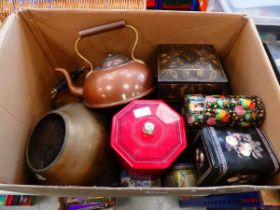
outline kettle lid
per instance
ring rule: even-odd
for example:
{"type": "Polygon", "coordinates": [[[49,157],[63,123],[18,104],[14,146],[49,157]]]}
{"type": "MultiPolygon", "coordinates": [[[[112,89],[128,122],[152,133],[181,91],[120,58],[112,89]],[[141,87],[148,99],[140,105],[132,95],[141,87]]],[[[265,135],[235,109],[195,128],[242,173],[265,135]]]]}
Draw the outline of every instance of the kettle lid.
{"type": "Polygon", "coordinates": [[[102,65],[96,68],[99,70],[109,68],[121,65],[128,62],[130,59],[126,56],[122,54],[118,54],[108,53],[106,58],[102,60],[101,64],[102,65]]]}

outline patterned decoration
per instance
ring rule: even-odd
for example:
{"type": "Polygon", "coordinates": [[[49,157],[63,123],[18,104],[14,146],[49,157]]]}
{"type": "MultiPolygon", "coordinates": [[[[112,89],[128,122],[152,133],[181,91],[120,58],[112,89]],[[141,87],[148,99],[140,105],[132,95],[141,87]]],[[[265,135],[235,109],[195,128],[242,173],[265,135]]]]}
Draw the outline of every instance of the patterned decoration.
{"type": "Polygon", "coordinates": [[[227,80],[218,56],[213,46],[211,45],[181,44],[183,45],[160,45],[158,51],[158,77],[159,81],[166,82],[175,81],[173,82],[178,82],[178,81],[190,83],[196,82],[201,83],[215,83],[220,82],[224,83],[228,81],[227,80]]]}
{"type": "Polygon", "coordinates": [[[239,158],[248,157],[252,157],[255,159],[263,158],[262,152],[264,151],[262,147],[260,142],[256,140],[253,140],[251,135],[244,133],[237,133],[239,132],[234,133],[228,132],[228,134],[225,139],[226,141],[226,147],[228,151],[232,151],[232,150],[236,152],[239,158]]]}
{"type": "Polygon", "coordinates": [[[184,114],[186,118],[187,125],[196,126],[201,126],[205,125],[212,126],[239,126],[243,127],[255,125],[259,125],[264,117],[264,106],[262,102],[259,97],[255,96],[234,96],[211,95],[207,96],[199,95],[187,95],[185,98],[184,114]]]}
{"type": "Polygon", "coordinates": [[[123,170],[122,172],[121,170],[121,186],[124,187],[159,187],[163,184],[161,184],[161,180],[160,178],[150,179],[135,179],[129,176],[128,172],[123,170]]]}
{"type": "Polygon", "coordinates": [[[224,92],[227,88],[228,82],[227,78],[224,72],[218,56],[215,50],[214,46],[201,44],[172,44],[170,45],[159,45],[157,53],[157,65],[159,89],[158,97],[165,100],[175,102],[183,102],[185,94],[204,94],[208,95],[215,94],[224,94],[224,92]]]}
{"type": "Polygon", "coordinates": [[[238,174],[238,175],[231,177],[229,177],[226,181],[227,183],[232,184],[238,185],[239,184],[243,184],[250,183],[250,181],[256,180],[259,176],[255,174],[238,174]]]}
{"type": "Polygon", "coordinates": [[[265,134],[263,131],[256,127],[240,127],[236,126],[232,127],[222,127],[204,126],[198,133],[193,143],[192,156],[194,163],[194,172],[196,180],[196,184],[199,186],[204,186],[234,184],[259,184],[263,183],[274,175],[279,171],[279,162],[273,151],[265,134]]]}
{"type": "Polygon", "coordinates": [[[180,164],[176,164],[164,177],[164,186],[173,187],[182,187],[195,186],[195,181],[193,171],[193,166],[190,164],[186,164],[182,163],[180,164]]]}
{"type": "Polygon", "coordinates": [[[212,94],[223,93],[225,88],[223,84],[217,83],[205,83],[201,84],[161,84],[159,85],[159,89],[158,98],[164,99],[166,101],[179,102],[183,102],[184,98],[186,94],[212,94]]]}

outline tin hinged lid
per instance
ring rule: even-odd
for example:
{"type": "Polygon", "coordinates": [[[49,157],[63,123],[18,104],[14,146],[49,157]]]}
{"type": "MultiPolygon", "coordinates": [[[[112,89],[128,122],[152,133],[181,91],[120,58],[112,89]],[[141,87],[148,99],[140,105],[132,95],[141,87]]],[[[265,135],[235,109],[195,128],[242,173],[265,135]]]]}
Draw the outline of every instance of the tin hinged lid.
{"type": "Polygon", "coordinates": [[[124,108],[113,117],[111,137],[111,145],[121,158],[131,167],[135,169],[164,169],[170,166],[172,163],[185,148],[187,144],[185,130],[184,121],[182,117],[161,100],[135,100],[124,108]]]}
{"type": "Polygon", "coordinates": [[[218,56],[214,48],[215,47],[211,45],[197,44],[182,44],[180,45],[160,45],[158,52],[158,81],[164,83],[174,83],[172,82],[181,83],[224,83],[228,82],[227,78],[224,72],[218,56]]]}

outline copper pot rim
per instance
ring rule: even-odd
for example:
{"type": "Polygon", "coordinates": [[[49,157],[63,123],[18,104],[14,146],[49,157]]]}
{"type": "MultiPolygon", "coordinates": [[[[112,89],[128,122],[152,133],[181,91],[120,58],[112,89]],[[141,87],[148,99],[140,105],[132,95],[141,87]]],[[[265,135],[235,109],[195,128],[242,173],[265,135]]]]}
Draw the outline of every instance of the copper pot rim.
{"type": "Polygon", "coordinates": [[[116,66],[107,67],[103,67],[102,69],[102,67],[99,69],[95,68],[92,73],[96,73],[100,71],[103,71],[114,70],[114,68],[119,67],[121,67],[125,65],[130,64],[137,63],[142,64],[142,63],[135,61],[131,59],[130,59],[125,62],[116,66]]]}
{"type": "Polygon", "coordinates": [[[58,154],[52,162],[44,168],[40,169],[38,169],[34,168],[30,161],[28,153],[29,146],[32,135],[37,126],[35,126],[30,135],[26,149],[26,158],[28,167],[34,172],[37,173],[42,173],[46,172],[52,168],[56,163],[62,155],[66,146],[68,137],[67,133],[69,133],[69,126],[68,122],[65,117],[65,115],[62,111],[58,110],[54,110],[44,115],[36,124],[36,125],[49,115],[53,115],[53,114],[57,115],[63,119],[65,128],[65,134],[61,148],[58,154]]]}
{"type": "Polygon", "coordinates": [[[108,103],[104,104],[89,104],[85,102],[87,101],[84,101],[84,103],[87,107],[92,108],[100,109],[105,108],[109,108],[119,106],[130,102],[131,101],[141,98],[151,93],[155,88],[156,87],[153,87],[145,91],[141,94],[134,97],[130,98],[126,100],[123,100],[115,102],[108,103]]]}
{"type": "MultiPolygon", "coordinates": [[[[119,65],[110,67],[103,68],[97,69],[96,67],[93,71],[89,71],[87,76],[85,77],[90,77],[90,76],[95,74],[96,73],[105,72],[105,71],[109,71],[113,72],[117,70],[114,68],[120,68],[126,65],[133,64],[145,66],[150,70],[146,64],[144,63],[138,62],[140,61],[135,61],[131,59],[126,62],[119,65]]],[[[118,72],[121,69],[117,69],[118,72]]],[[[110,72],[106,72],[108,73],[110,72]]]]}

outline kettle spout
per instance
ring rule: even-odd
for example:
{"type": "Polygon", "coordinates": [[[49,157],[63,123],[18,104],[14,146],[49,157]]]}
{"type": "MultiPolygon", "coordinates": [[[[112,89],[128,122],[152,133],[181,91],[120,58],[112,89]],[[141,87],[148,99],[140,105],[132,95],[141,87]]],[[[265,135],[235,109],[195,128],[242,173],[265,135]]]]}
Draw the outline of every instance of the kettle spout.
{"type": "Polygon", "coordinates": [[[76,96],[81,97],[83,96],[83,88],[81,87],[77,87],[72,83],[72,79],[71,79],[69,74],[67,70],[63,68],[56,68],[55,71],[60,72],[64,75],[65,78],[68,85],[68,87],[71,93],[72,94],[76,96]]]}

